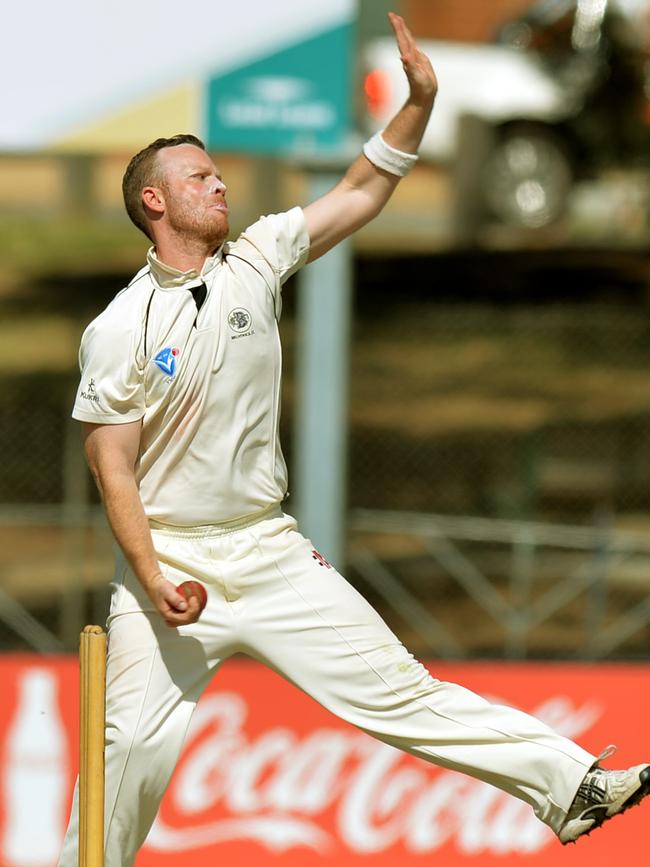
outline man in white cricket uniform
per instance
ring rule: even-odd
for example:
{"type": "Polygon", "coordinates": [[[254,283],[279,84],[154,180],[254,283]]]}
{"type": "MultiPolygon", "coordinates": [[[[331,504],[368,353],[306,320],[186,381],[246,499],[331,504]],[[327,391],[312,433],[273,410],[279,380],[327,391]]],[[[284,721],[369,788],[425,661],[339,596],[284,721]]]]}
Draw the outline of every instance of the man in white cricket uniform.
{"type": "MultiPolygon", "coordinates": [[[[228,228],[224,183],[201,143],[191,135],[159,140],[134,157],[124,177],[125,204],[133,221],[154,241],[146,265],[84,333],[80,352],[81,380],[73,415],[83,423],[86,452],[119,547],[109,621],[106,729],[106,867],[132,865],[152,823],[179,754],[196,702],[223,660],[242,651],[277,670],[337,715],[384,741],[437,764],[485,780],[529,803],[539,817],[567,843],[639,800],[650,790],[650,766],[640,765],[627,771],[603,771],[594,756],[531,717],[511,708],[495,706],[459,686],[437,681],[409,654],[365,600],[318,554],[280,507],[287,490],[287,475],[278,437],[281,360],[277,323],[281,308],[281,285],[288,276],[375,216],[413,162],[438,88],[429,60],[419,52],[401,17],[390,15],[411,92],[408,101],[380,137],[375,135],[335,189],[305,208],[259,219],[234,242],[225,242],[228,228]],[[187,579],[199,580],[208,592],[205,610],[179,593],[176,586],[187,579]]],[[[77,797],[59,865],[77,865],[77,797]]]]}

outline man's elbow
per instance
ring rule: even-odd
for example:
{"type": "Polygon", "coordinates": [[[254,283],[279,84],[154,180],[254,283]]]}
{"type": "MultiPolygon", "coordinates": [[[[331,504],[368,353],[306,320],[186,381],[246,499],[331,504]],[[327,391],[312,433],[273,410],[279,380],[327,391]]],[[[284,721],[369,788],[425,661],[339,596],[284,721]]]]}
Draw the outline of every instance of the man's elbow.
{"type": "Polygon", "coordinates": [[[101,478],[101,474],[98,467],[94,462],[92,463],[88,459],[88,466],[92,477],[102,499],[104,498],[103,489],[101,478]]]}

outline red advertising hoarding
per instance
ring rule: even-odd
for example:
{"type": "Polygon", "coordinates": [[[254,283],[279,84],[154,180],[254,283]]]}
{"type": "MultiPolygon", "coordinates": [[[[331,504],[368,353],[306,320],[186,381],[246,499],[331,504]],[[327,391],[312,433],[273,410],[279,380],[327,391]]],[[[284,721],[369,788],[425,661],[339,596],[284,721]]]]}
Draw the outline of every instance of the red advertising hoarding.
{"type": "MultiPolygon", "coordinates": [[[[516,864],[585,867],[632,859],[644,846],[644,828],[650,820],[650,804],[632,811],[575,846],[562,847],[524,804],[484,784],[400,753],[339,721],[277,675],[252,662],[236,659],[224,665],[197,708],[182,756],[150,836],[137,861],[138,867],[231,864],[241,867],[335,867],[425,865],[503,867],[516,864]]],[[[76,660],[68,658],[6,657],[0,661],[4,689],[0,709],[1,784],[0,789],[0,864],[10,867],[47,867],[54,864],[64,831],[77,764],[78,700],[76,660]]],[[[620,744],[616,764],[627,765],[648,759],[649,665],[430,664],[435,677],[460,683],[500,703],[510,703],[536,715],[596,754],[610,741],[620,744]]]]}

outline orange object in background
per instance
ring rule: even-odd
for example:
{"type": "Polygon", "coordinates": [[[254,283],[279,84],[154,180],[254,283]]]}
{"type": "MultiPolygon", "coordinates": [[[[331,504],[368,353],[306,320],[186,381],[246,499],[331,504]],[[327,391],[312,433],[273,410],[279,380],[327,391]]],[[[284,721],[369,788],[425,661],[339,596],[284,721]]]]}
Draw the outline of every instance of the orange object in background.
{"type": "Polygon", "coordinates": [[[472,42],[481,42],[490,41],[498,28],[505,22],[527,12],[533,4],[533,0],[492,0],[488,3],[483,0],[437,0],[436,4],[427,0],[402,0],[402,12],[411,30],[417,37],[472,42]]]}
{"type": "MultiPolygon", "coordinates": [[[[339,721],[290,684],[256,663],[235,658],[224,666],[200,702],[180,761],[150,837],[137,859],[137,867],[232,864],[242,867],[350,867],[371,863],[375,867],[441,864],[445,867],[509,867],[516,864],[591,867],[632,856],[643,847],[650,806],[643,804],[572,847],[562,847],[524,804],[482,783],[404,755],[339,721]]],[[[0,774],[0,863],[15,866],[53,863],[64,832],[77,765],[78,709],[77,660],[31,657],[0,658],[4,688],[0,711],[0,774]],[[33,847],[38,844],[41,860],[36,860],[33,847]]],[[[596,754],[611,741],[619,744],[616,766],[648,761],[647,727],[650,665],[505,663],[433,663],[428,666],[436,677],[461,683],[495,701],[510,703],[536,714],[596,754]]]]}
{"type": "Polygon", "coordinates": [[[368,113],[372,118],[379,118],[384,114],[392,96],[392,83],[390,77],[385,70],[376,69],[369,72],[364,79],[364,91],[366,99],[366,105],[368,113]]]}

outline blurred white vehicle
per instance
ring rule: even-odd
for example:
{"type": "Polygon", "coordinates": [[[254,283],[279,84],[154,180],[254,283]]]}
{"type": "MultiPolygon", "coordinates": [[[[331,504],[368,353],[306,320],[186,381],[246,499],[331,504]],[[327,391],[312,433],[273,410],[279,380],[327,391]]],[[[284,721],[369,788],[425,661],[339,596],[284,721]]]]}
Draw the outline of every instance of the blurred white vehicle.
{"type": "MultiPolygon", "coordinates": [[[[541,0],[523,17],[507,23],[492,45],[419,40],[420,47],[429,55],[439,78],[439,92],[432,120],[427,128],[420,150],[422,158],[449,164],[458,152],[462,117],[468,115],[483,121],[489,129],[487,153],[481,153],[480,176],[475,194],[484,210],[503,222],[539,228],[562,215],[573,183],[576,177],[594,175],[602,166],[647,160],[650,155],[650,129],[646,89],[647,61],[641,41],[630,37],[630,28],[612,0],[572,0],[541,0]]],[[[364,48],[364,63],[367,124],[370,129],[381,129],[407,96],[407,85],[391,38],[373,40],[364,48]]]]}
{"type": "MultiPolygon", "coordinates": [[[[497,125],[514,118],[538,119],[544,122],[558,120],[566,115],[566,100],[560,84],[536,57],[508,46],[425,41],[421,46],[434,64],[439,83],[439,91],[435,106],[435,121],[428,125],[420,152],[431,159],[444,161],[453,158],[457,147],[458,119],[463,115],[475,115],[497,125]]],[[[408,87],[391,39],[379,39],[370,44],[365,54],[365,60],[370,71],[365,84],[371,115],[380,127],[394,114],[407,97],[408,87]]]]}

